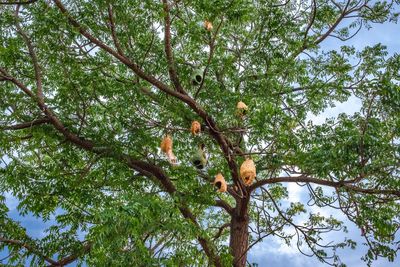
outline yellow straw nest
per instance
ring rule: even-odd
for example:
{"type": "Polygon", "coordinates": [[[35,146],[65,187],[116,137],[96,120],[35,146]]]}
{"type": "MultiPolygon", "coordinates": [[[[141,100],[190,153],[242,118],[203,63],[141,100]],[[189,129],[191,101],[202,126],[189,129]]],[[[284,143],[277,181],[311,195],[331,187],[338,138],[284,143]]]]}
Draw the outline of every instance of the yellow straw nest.
{"type": "Polygon", "coordinates": [[[201,131],[201,126],[199,122],[195,120],[196,121],[193,121],[191,125],[191,129],[190,130],[193,135],[199,134],[201,131]]]}
{"type": "Polygon", "coordinates": [[[161,150],[161,151],[165,153],[169,161],[172,165],[176,165],[177,163],[177,159],[173,153],[172,148],[173,143],[170,135],[166,135],[161,142],[160,146],[161,150]]]}
{"type": "Polygon", "coordinates": [[[227,190],[227,184],[222,174],[220,173],[218,173],[215,177],[215,179],[213,184],[217,187],[219,192],[226,192],[227,190]]]}
{"type": "Polygon", "coordinates": [[[256,176],[256,167],[253,160],[251,159],[246,159],[242,164],[240,168],[240,175],[242,179],[246,186],[247,186],[251,185],[254,180],[254,179],[256,176]]]}
{"type": "Polygon", "coordinates": [[[236,109],[237,107],[237,114],[242,117],[242,116],[246,115],[248,108],[248,107],[244,102],[240,101],[237,104],[236,109]]]}
{"type": "Polygon", "coordinates": [[[172,143],[173,145],[172,139],[170,135],[167,135],[162,139],[160,147],[162,151],[162,152],[167,153],[169,152],[167,151],[172,151],[172,143]]]}
{"type": "Polygon", "coordinates": [[[212,31],[213,27],[212,23],[210,21],[206,20],[204,22],[204,28],[208,31],[212,31]]]}

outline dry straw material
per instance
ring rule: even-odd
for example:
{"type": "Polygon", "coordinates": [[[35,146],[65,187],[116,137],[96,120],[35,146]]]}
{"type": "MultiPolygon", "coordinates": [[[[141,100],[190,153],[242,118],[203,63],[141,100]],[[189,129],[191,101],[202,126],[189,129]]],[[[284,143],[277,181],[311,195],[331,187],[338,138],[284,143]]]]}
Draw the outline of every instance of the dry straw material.
{"type": "Polygon", "coordinates": [[[162,152],[167,153],[169,152],[167,151],[172,151],[172,139],[170,135],[167,135],[162,139],[160,147],[162,151],[162,152]]]}
{"type": "Polygon", "coordinates": [[[242,179],[246,186],[247,186],[251,185],[254,180],[254,179],[256,176],[256,167],[253,160],[251,159],[246,159],[242,164],[240,168],[240,175],[242,179]]]}
{"type": "Polygon", "coordinates": [[[205,22],[204,20],[204,28],[208,31],[212,31],[213,27],[212,23],[211,22],[206,20],[205,22]]]}
{"type": "Polygon", "coordinates": [[[193,121],[191,125],[191,129],[190,130],[193,135],[199,134],[201,131],[201,126],[199,122],[195,120],[196,121],[193,121]]]}
{"type": "Polygon", "coordinates": [[[172,139],[170,135],[166,135],[161,142],[160,147],[162,151],[163,152],[165,153],[169,161],[172,165],[176,165],[177,163],[177,159],[173,153],[172,148],[173,142],[172,144],[172,139]]]}
{"type": "Polygon", "coordinates": [[[227,190],[227,184],[222,174],[220,173],[218,173],[215,177],[214,183],[213,183],[219,190],[217,191],[222,192],[226,192],[227,190]]]}
{"type": "Polygon", "coordinates": [[[244,102],[240,101],[237,104],[236,109],[237,107],[237,114],[242,117],[242,116],[246,115],[248,108],[246,104],[244,102]]]}

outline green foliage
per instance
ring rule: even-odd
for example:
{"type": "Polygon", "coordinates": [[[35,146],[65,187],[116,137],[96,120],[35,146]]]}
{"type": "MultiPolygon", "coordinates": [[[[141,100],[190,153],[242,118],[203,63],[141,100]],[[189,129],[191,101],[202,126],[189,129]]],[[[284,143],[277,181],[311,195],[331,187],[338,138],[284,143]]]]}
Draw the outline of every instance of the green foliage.
{"type": "Polygon", "coordinates": [[[275,234],[289,245],[297,246],[301,252],[337,266],[344,266],[336,254],[339,248],[355,249],[356,243],[349,239],[325,245],[324,234],[331,231],[348,231],[343,222],[332,216],[325,216],[308,207],[336,208],[361,229],[369,249],[363,260],[369,264],[380,256],[395,261],[398,241],[395,234],[399,227],[400,97],[400,54],[389,54],[384,43],[357,50],[343,42],[336,50],[324,50],[322,44],[328,37],[346,41],[364,27],[370,28],[375,23],[397,22],[399,1],[277,1],[273,0],[203,1],[169,1],[169,14],[161,1],[86,1],[37,1],[22,5],[0,3],[0,185],[0,250],[7,248],[11,254],[7,264],[41,266],[70,257],[87,266],[208,266],[213,265],[230,266],[239,255],[234,255],[228,241],[234,232],[229,223],[238,217],[249,226],[249,245],[275,234]],[[31,215],[54,224],[47,229],[43,238],[32,238],[18,222],[10,218],[4,199],[6,194],[17,198],[19,215],[31,215]],[[362,104],[358,113],[337,115],[316,126],[308,119],[311,114],[318,115],[338,103],[356,99],[362,104]],[[257,164],[257,187],[240,188],[238,172],[241,163],[249,154],[257,164]],[[171,166],[159,149],[161,138],[169,133],[173,139],[173,153],[178,157],[178,166],[171,166]],[[309,201],[293,202],[286,185],[298,181],[309,194],[309,201]],[[217,193],[211,184],[215,175],[221,171],[229,185],[229,193],[217,193]],[[165,44],[165,21],[168,17],[171,23],[170,36],[172,59],[167,56],[165,44]],[[188,130],[193,119],[202,122],[202,134],[193,137],[188,130]],[[244,117],[236,116],[236,103],[242,100],[249,108],[244,117]],[[213,31],[207,31],[203,26],[205,19],[213,24],[213,31]],[[199,160],[205,168],[195,169],[192,160],[199,160]],[[204,80],[193,83],[193,75],[200,75],[204,80]],[[205,144],[205,151],[196,151],[199,144],[205,144]],[[44,98],[41,104],[41,86],[44,98]],[[61,3],[67,11],[62,13],[61,3]]]}

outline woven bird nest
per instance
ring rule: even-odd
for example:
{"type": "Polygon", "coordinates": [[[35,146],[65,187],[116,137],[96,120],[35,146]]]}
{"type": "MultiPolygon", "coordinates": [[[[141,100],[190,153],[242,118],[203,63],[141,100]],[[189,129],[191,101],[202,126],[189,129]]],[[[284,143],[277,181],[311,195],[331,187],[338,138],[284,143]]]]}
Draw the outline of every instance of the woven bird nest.
{"type": "Polygon", "coordinates": [[[174,154],[172,150],[173,143],[170,135],[166,135],[161,142],[160,146],[161,150],[161,151],[165,153],[169,161],[172,165],[176,165],[177,163],[177,159],[174,154]]]}
{"type": "Polygon", "coordinates": [[[192,74],[191,78],[192,82],[193,85],[196,86],[200,85],[202,83],[203,79],[203,71],[200,69],[196,69],[192,74]]]}
{"type": "Polygon", "coordinates": [[[206,166],[207,162],[206,154],[204,150],[204,144],[201,144],[197,149],[194,154],[192,158],[192,162],[194,166],[198,169],[202,169],[206,166]]]}
{"type": "Polygon", "coordinates": [[[211,22],[206,20],[205,22],[204,20],[204,28],[208,31],[212,31],[213,27],[212,23],[211,22]]]}
{"type": "Polygon", "coordinates": [[[246,104],[244,102],[240,101],[237,104],[236,109],[237,107],[237,114],[242,117],[243,116],[245,116],[247,112],[248,108],[246,104]]]}
{"type": "Polygon", "coordinates": [[[219,192],[226,192],[227,190],[227,184],[224,178],[221,173],[218,173],[215,177],[214,183],[213,184],[217,187],[219,192]]]}
{"type": "Polygon", "coordinates": [[[240,168],[240,175],[242,179],[246,186],[247,186],[251,185],[254,180],[254,179],[256,176],[256,167],[253,160],[251,159],[246,159],[242,164],[240,168]]]}
{"type": "Polygon", "coordinates": [[[195,121],[192,122],[190,131],[191,131],[192,134],[195,135],[201,132],[201,126],[199,122],[195,120],[195,121]]]}
{"type": "Polygon", "coordinates": [[[166,135],[162,140],[160,146],[160,147],[162,151],[162,152],[167,153],[168,151],[172,151],[172,146],[173,144],[172,139],[170,135],[166,135]]]}

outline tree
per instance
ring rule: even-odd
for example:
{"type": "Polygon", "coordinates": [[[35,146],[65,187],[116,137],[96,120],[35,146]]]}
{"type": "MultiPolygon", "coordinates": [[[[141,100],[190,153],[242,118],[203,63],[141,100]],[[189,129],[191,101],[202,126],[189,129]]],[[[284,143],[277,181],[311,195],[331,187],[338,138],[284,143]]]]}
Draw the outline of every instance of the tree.
{"type": "Polygon", "coordinates": [[[323,241],[324,233],[331,231],[346,231],[343,221],[311,212],[306,205],[337,209],[359,227],[369,249],[364,259],[368,264],[380,256],[394,261],[398,247],[395,234],[399,228],[400,200],[399,164],[400,56],[388,54],[385,46],[380,44],[358,51],[345,43],[363,29],[376,23],[397,22],[399,1],[340,0],[286,1],[167,1],[72,1],[2,0],[0,7],[0,153],[3,163],[0,174],[0,189],[20,199],[19,212],[48,220],[57,209],[56,222],[42,239],[32,238],[20,224],[8,216],[3,195],[0,207],[0,248],[10,251],[9,263],[60,266],[76,261],[96,266],[246,266],[248,252],[254,244],[272,236],[281,237],[284,242],[297,244],[300,250],[330,264],[341,265],[336,249],[356,246],[350,238],[332,245],[323,241]],[[360,111],[352,115],[344,114],[314,126],[307,118],[349,98],[357,98],[362,103],[360,111]],[[285,204],[289,198],[286,185],[296,183],[309,190],[309,202],[285,204]],[[246,186],[240,175],[240,166],[245,159],[254,160],[257,170],[256,180],[246,186]],[[171,164],[158,147],[165,135],[170,135],[178,164],[171,164]],[[202,143],[208,160],[204,169],[197,169],[190,161],[202,143]],[[228,183],[228,192],[220,193],[211,183],[220,172],[228,183]],[[328,38],[337,38],[341,49],[327,50],[321,46],[328,38]],[[193,136],[188,129],[194,120],[200,121],[201,133],[193,136]],[[242,100],[248,107],[246,114],[238,113],[235,105],[242,100]]]}

